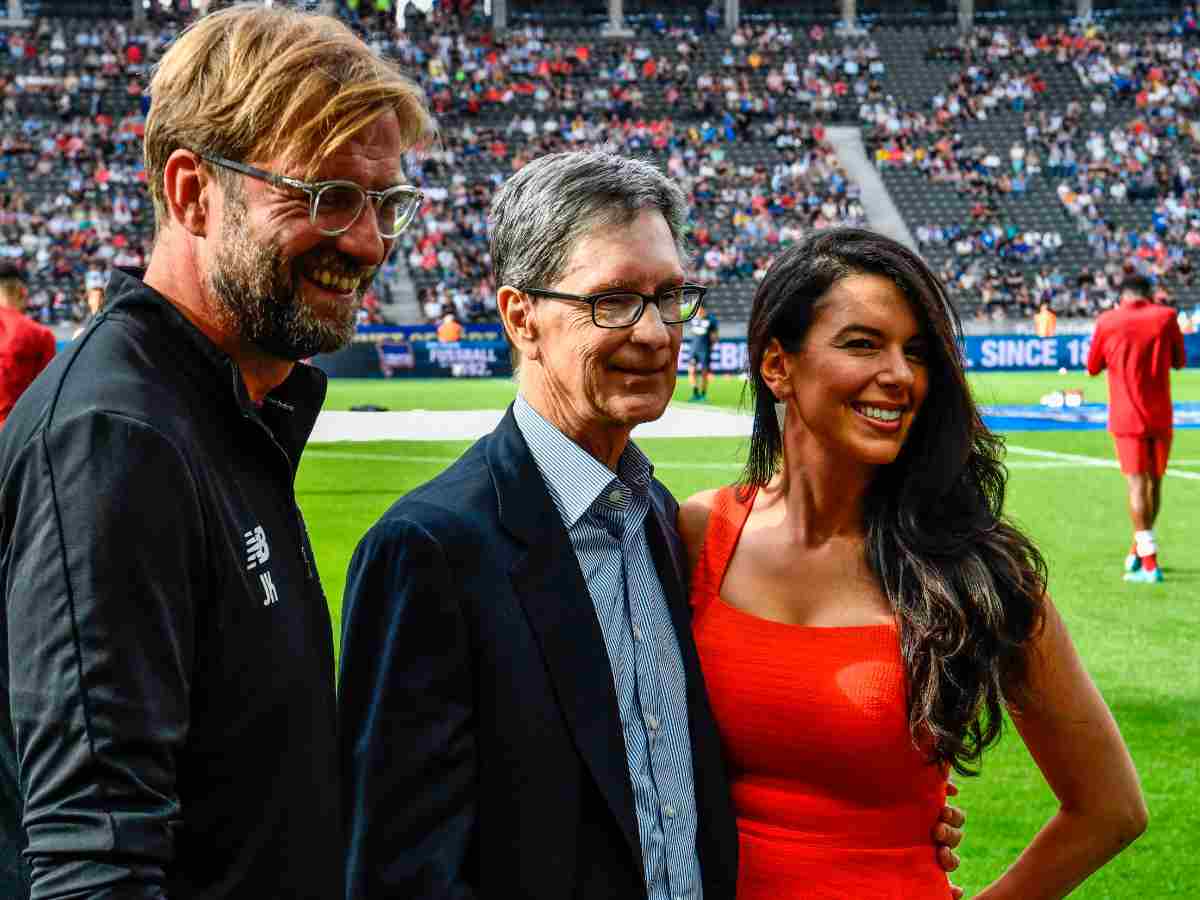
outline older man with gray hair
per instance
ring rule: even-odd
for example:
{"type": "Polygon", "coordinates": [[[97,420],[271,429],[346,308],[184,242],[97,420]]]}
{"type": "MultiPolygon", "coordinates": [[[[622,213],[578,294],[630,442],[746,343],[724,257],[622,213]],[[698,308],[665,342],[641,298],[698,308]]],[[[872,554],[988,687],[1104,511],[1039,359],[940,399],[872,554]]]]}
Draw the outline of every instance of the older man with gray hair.
{"type": "Polygon", "coordinates": [[[682,548],[675,531],[676,504],[629,435],[635,425],[660,417],[672,396],[683,322],[693,315],[705,290],[686,282],[680,249],[687,207],[680,189],[649,164],[597,151],[549,155],[529,163],[493,199],[491,227],[498,305],[519,365],[520,393],[499,426],[438,477],[399,500],[363,539],[352,561],[344,600],[340,719],[349,836],[348,897],[472,897],[506,889],[528,898],[733,897],[738,843],[719,746],[689,629],[682,548]]]}
{"type": "Polygon", "coordinates": [[[661,417],[673,393],[683,324],[694,315],[706,290],[687,282],[682,247],[687,210],[683,192],[652,165],[600,150],[543,156],[524,167],[496,193],[490,220],[499,309],[519,366],[519,394],[500,424],[442,474],[399,500],[363,538],[351,563],[344,600],[339,712],[348,836],[347,897],[463,898],[513,893],[529,900],[624,898],[729,900],[735,894],[738,841],[720,747],[690,631],[685,554],[675,529],[677,506],[630,435],[635,426],[661,417]]]}

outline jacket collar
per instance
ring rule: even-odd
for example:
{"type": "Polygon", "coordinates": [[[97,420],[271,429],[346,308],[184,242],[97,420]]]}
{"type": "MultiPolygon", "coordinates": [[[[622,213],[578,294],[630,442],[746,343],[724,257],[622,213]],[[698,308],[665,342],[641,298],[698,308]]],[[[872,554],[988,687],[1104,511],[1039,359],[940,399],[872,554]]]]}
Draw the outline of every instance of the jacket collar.
{"type": "MultiPolygon", "coordinates": [[[[584,762],[620,828],[639,872],[643,864],[631,785],[610,662],[568,534],[510,408],[485,445],[486,458],[496,492],[500,524],[521,546],[510,571],[513,588],[536,636],[567,725],[584,762]]],[[[699,829],[697,839],[706,896],[733,897],[737,866],[737,834],[717,735],[691,634],[683,576],[683,552],[674,529],[673,514],[664,507],[665,492],[650,489],[651,511],[645,522],[648,541],[666,596],[685,665],[699,829]]]]}
{"type": "Polygon", "coordinates": [[[640,872],[642,860],[633,796],[610,660],[575,553],[562,519],[552,501],[541,474],[519,430],[511,406],[488,442],[487,458],[497,496],[500,523],[524,548],[516,556],[510,572],[513,588],[536,635],[564,717],[584,763],[618,823],[640,872]]]}
{"type": "Polygon", "coordinates": [[[199,383],[210,380],[215,384],[225,383],[229,398],[243,416],[259,422],[270,430],[292,461],[293,469],[298,465],[301,453],[313,429],[327,390],[327,376],[317,368],[303,364],[296,364],[285,381],[268,394],[260,409],[250,398],[236,362],[218,347],[191,322],[172,301],[144,283],[144,269],[117,269],[113,271],[107,292],[109,299],[96,320],[125,313],[139,318],[148,311],[160,319],[158,330],[164,340],[176,345],[187,356],[179,364],[194,367],[199,383]]]}

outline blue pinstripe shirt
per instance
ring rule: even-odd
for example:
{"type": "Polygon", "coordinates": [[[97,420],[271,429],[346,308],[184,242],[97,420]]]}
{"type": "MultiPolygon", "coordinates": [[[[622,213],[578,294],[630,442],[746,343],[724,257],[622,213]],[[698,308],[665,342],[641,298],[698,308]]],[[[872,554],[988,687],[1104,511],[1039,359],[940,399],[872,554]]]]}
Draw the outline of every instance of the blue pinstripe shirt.
{"type": "Polygon", "coordinates": [[[518,395],[514,405],[514,418],[541,472],[553,502],[563,520],[588,587],[612,667],[633,793],[649,900],[696,900],[703,895],[696,844],[697,820],[684,669],[666,598],[645,537],[644,524],[650,509],[649,489],[653,470],[648,458],[630,441],[620,458],[617,475],[565,436],[518,395]]]}

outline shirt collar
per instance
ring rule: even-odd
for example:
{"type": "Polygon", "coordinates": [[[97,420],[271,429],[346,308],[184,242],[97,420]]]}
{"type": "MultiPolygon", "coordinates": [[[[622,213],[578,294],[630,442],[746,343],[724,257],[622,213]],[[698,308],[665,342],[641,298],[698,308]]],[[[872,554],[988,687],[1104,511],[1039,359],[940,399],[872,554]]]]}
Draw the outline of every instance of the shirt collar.
{"type": "Polygon", "coordinates": [[[648,458],[632,441],[628,442],[619,460],[616,474],[585,451],[535,410],[522,395],[518,394],[513,407],[514,418],[542,474],[553,502],[568,530],[588,511],[602,494],[617,482],[635,496],[647,494],[654,469],[648,458]]]}

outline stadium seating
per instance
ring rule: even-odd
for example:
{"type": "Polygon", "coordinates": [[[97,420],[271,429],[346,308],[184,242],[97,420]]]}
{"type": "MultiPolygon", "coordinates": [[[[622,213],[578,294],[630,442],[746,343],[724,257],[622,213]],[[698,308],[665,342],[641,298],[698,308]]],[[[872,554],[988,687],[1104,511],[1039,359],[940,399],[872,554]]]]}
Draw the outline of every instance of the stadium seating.
{"type": "MultiPolygon", "coordinates": [[[[1025,316],[1039,298],[1051,298],[1062,315],[1092,315],[1112,302],[1122,266],[1130,263],[1157,277],[1174,302],[1189,308],[1200,299],[1191,256],[1200,242],[1197,142],[1184,115],[1198,102],[1192,75],[1200,66],[1195,28],[1176,22],[1085,30],[1052,22],[1013,28],[980,27],[968,36],[941,24],[895,25],[847,34],[758,15],[734,35],[686,26],[683,17],[635,16],[633,38],[604,38],[601,22],[560,4],[537,21],[524,18],[498,41],[476,16],[436,21],[410,15],[408,30],[368,30],[380,23],[345,14],[373,46],[399,59],[428,93],[443,134],[437,149],[409,159],[410,175],[425,187],[431,200],[396,253],[431,316],[450,308],[465,319],[494,313],[485,210],[494,187],[533,155],[606,142],[662,166],[684,187],[692,207],[692,271],[711,288],[709,307],[727,322],[745,319],[757,279],[771,255],[815,226],[866,221],[857,193],[823,134],[826,124],[858,125],[903,218],[969,318],[1025,316]],[[1058,157],[1069,144],[1074,171],[1058,157]]],[[[31,33],[13,32],[0,52],[4,136],[0,144],[0,255],[26,261],[38,316],[49,321],[81,315],[82,291],[115,264],[137,264],[146,256],[153,225],[140,158],[147,72],[179,24],[124,21],[77,14],[40,20],[31,33]]]]}

